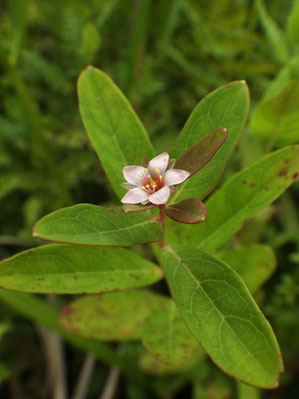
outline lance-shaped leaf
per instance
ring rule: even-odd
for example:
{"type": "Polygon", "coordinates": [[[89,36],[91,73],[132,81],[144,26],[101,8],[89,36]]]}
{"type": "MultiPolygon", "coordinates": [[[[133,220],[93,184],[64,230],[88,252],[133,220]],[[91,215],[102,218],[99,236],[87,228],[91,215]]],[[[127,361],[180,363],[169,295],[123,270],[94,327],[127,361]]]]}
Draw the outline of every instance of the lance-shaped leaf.
{"type": "Polygon", "coordinates": [[[269,140],[274,145],[280,147],[299,142],[299,136],[299,79],[292,79],[289,83],[279,95],[273,98],[268,99],[260,103],[252,116],[250,125],[254,133],[269,140]]]}
{"type": "Polygon", "coordinates": [[[162,304],[161,308],[152,312],[144,323],[142,335],[142,342],[146,349],[159,361],[168,365],[177,366],[185,364],[191,357],[198,347],[199,345],[194,337],[187,328],[180,315],[174,302],[169,299],[162,304]]]}
{"type": "Polygon", "coordinates": [[[287,23],[287,28],[288,38],[292,41],[297,44],[299,44],[299,4],[298,2],[294,2],[293,8],[290,15],[289,15],[287,23]]]}
{"type": "Polygon", "coordinates": [[[201,138],[208,134],[216,129],[221,129],[226,128],[228,132],[228,138],[210,161],[201,171],[185,182],[178,186],[176,194],[173,197],[172,202],[176,202],[190,197],[194,197],[202,199],[211,191],[219,179],[239,140],[246,121],[249,109],[249,95],[248,88],[245,81],[237,81],[221,87],[206,96],[197,106],[191,114],[171,151],[172,158],[178,159],[194,144],[201,138]]]}
{"type": "Polygon", "coordinates": [[[217,256],[221,258],[226,263],[236,271],[242,278],[251,294],[255,294],[259,289],[271,276],[275,270],[276,266],[276,258],[272,249],[268,246],[260,244],[253,244],[247,247],[240,247],[233,250],[230,249],[221,251],[217,256]]]}
{"type": "Polygon", "coordinates": [[[180,229],[177,228],[171,229],[171,225],[167,226],[167,233],[168,237],[167,242],[172,243],[186,243],[186,244],[199,247],[207,251],[213,251],[223,244],[239,230],[245,221],[252,217],[259,211],[271,203],[285,191],[299,175],[299,145],[287,147],[269,154],[258,161],[254,164],[233,176],[218,190],[210,197],[206,203],[207,211],[207,217],[204,223],[194,226],[180,226],[180,229]]]}
{"type": "Polygon", "coordinates": [[[142,258],[133,252],[120,248],[86,247],[70,245],[58,245],[54,244],[24,251],[0,263],[0,286],[7,289],[36,293],[51,293],[64,294],[87,293],[99,293],[145,286],[153,283],[162,278],[162,271],[152,263],[142,258]]]}
{"type": "Polygon", "coordinates": [[[265,2],[262,0],[257,0],[255,2],[257,14],[259,18],[264,29],[265,33],[271,47],[272,45],[271,52],[278,62],[285,64],[289,58],[289,50],[286,38],[284,33],[281,29],[276,23],[269,15],[265,6],[265,2]]]}
{"type": "Polygon", "coordinates": [[[67,330],[82,337],[91,338],[104,341],[139,340],[142,334],[143,323],[148,316],[150,312],[154,310],[164,298],[149,291],[145,290],[133,290],[133,291],[109,293],[96,296],[89,296],[78,299],[62,310],[60,316],[60,324],[67,330]]]}
{"type": "Polygon", "coordinates": [[[270,325],[257,306],[239,275],[219,259],[198,249],[186,247],[166,247],[162,256],[162,265],[173,296],[182,317],[194,335],[199,341],[216,364],[225,372],[251,385],[270,389],[278,386],[279,375],[283,370],[283,366],[279,347],[270,325]]]}
{"type": "Polygon", "coordinates": [[[165,214],[175,221],[177,222],[189,224],[196,224],[201,222],[205,220],[206,216],[206,208],[203,202],[198,199],[193,198],[189,198],[178,203],[173,204],[169,206],[165,209],[165,214]]]}
{"type": "Polygon", "coordinates": [[[123,167],[127,165],[139,165],[143,156],[147,156],[150,160],[154,154],[153,149],[146,132],[142,124],[128,101],[119,89],[105,73],[96,68],[90,66],[81,73],[78,82],[78,91],[80,111],[83,122],[91,142],[116,193],[121,198],[126,192],[120,185],[124,180],[122,172],[123,167]]]}
{"type": "Polygon", "coordinates": [[[33,229],[33,236],[41,238],[50,241],[83,245],[106,246],[129,246],[137,243],[159,241],[162,236],[161,226],[152,215],[145,212],[133,214],[126,214],[118,208],[108,210],[102,207],[89,204],[80,204],[73,206],[58,210],[44,217],[36,223],[33,229]]]}
{"type": "Polygon", "coordinates": [[[227,138],[228,134],[227,129],[223,128],[224,129],[218,129],[214,131],[209,133],[201,138],[186,151],[177,161],[175,165],[175,169],[182,169],[189,172],[190,174],[189,178],[195,174],[209,162],[224,143],[227,138]]]}

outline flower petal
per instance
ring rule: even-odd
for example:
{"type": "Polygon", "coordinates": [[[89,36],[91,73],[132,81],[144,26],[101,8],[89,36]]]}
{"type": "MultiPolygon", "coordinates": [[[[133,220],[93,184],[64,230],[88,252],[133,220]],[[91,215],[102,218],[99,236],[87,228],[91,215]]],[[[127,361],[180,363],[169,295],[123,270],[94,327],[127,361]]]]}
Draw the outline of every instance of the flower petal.
{"type": "Polygon", "coordinates": [[[145,168],[141,167],[143,166],[138,166],[132,165],[134,166],[125,166],[123,169],[123,174],[126,180],[130,183],[136,186],[140,186],[142,185],[141,180],[142,174],[147,172],[146,171],[145,168]]]}
{"type": "Polygon", "coordinates": [[[122,203],[131,204],[137,204],[147,200],[148,198],[149,200],[149,194],[141,188],[139,187],[135,187],[127,192],[126,194],[121,200],[122,203]]]}
{"type": "Polygon", "coordinates": [[[164,176],[164,174],[167,168],[169,160],[169,156],[168,153],[164,152],[163,153],[155,157],[151,160],[150,161],[148,165],[148,169],[151,176],[154,180],[159,179],[160,175],[164,176]]]}
{"type": "Polygon", "coordinates": [[[190,173],[186,171],[179,169],[173,169],[169,170],[165,173],[164,182],[165,185],[170,186],[179,184],[186,180],[190,175],[190,173]]]}
{"type": "Polygon", "coordinates": [[[124,182],[120,184],[122,185],[121,186],[126,189],[129,190],[135,188],[136,186],[130,183],[124,182]]]}
{"type": "Polygon", "coordinates": [[[168,186],[164,186],[164,187],[157,191],[153,194],[148,197],[149,201],[154,204],[156,205],[160,205],[165,204],[168,200],[170,193],[170,189],[168,186]]]}

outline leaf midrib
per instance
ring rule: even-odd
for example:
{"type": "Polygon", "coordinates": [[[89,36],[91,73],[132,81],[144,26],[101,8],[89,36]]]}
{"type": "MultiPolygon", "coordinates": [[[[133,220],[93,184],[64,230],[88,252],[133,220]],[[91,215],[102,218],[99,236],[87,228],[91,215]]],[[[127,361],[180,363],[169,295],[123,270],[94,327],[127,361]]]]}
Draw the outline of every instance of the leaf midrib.
{"type": "MultiPolygon", "coordinates": [[[[93,231],[85,233],[79,233],[81,232],[75,234],[69,233],[61,233],[65,236],[69,235],[74,236],[84,236],[96,233],[97,234],[101,236],[102,235],[124,231],[129,231],[136,228],[137,227],[146,225],[151,224],[154,226],[158,226],[158,222],[155,222],[154,218],[150,220],[139,223],[125,227],[120,228],[116,229],[99,231],[99,230],[93,227],[89,224],[87,224],[76,218],[78,222],[89,227],[93,231]]],[[[69,219],[74,220],[73,218],[64,216],[63,218],[65,219],[69,219]]],[[[40,236],[40,232],[36,232],[36,236],[40,236]]],[[[54,234],[56,233],[55,231],[54,234]]]]}

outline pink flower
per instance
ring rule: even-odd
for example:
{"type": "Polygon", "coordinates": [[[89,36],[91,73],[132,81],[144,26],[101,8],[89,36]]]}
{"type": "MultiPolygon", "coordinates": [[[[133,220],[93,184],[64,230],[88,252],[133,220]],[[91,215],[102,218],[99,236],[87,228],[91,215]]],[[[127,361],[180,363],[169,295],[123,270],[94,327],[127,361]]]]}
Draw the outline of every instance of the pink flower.
{"type": "Polygon", "coordinates": [[[123,173],[127,182],[122,184],[123,187],[129,190],[125,196],[121,200],[122,203],[127,204],[151,203],[155,205],[164,205],[168,200],[170,193],[175,189],[174,186],[179,184],[186,180],[189,177],[190,173],[186,171],[178,169],[171,169],[173,163],[169,162],[169,154],[165,152],[153,158],[148,164],[147,168],[140,166],[127,166],[123,168],[123,173]]]}

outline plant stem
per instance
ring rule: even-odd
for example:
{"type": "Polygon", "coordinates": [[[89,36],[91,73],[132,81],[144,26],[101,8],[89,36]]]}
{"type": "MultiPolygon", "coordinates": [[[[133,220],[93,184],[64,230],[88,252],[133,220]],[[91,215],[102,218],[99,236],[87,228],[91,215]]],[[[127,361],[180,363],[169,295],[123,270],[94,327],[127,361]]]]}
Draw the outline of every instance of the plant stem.
{"type": "Polygon", "coordinates": [[[84,399],[86,396],[87,391],[89,383],[94,367],[96,361],[96,357],[92,354],[88,354],[86,357],[81,371],[73,394],[72,399],[84,399]]]}
{"type": "Polygon", "coordinates": [[[119,369],[115,367],[112,367],[109,371],[109,372],[104,389],[102,393],[99,398],[100,399],[112,399],[115,393],[120,374],[119,371],[119,369]]]}
{"type": "Polygon", "coordinates": [[[160,241],[158,243],[159,247],[161,248],[165,247],[166,243],[165,242],[165,224],[167,217],[167,216],[164,211],[165,207],[165,205],[161,205],[157,208],[159,208],[159,216],[157,220],[158,221],[161,223],[162,231],[162,237],[160,241]]]}
{"type": "Polygon", "coordinates": [[[39,334],[44,345],[47,364],[48,374],[48,380],[49,388],[51,392],[53,399],[66,399],[67,397],[66,375],[62,341],[59,335],[43,326],[37,324],[37,330],[39,334]]]}

